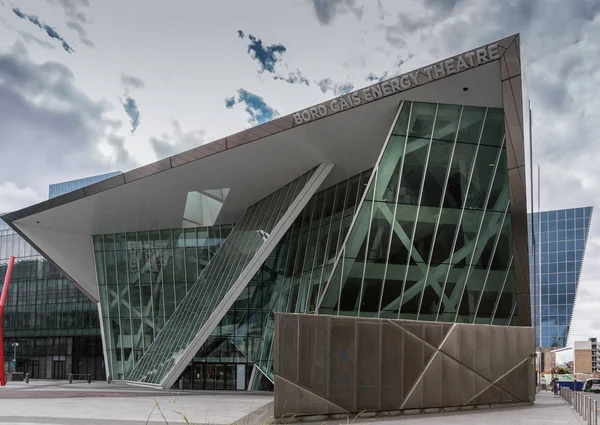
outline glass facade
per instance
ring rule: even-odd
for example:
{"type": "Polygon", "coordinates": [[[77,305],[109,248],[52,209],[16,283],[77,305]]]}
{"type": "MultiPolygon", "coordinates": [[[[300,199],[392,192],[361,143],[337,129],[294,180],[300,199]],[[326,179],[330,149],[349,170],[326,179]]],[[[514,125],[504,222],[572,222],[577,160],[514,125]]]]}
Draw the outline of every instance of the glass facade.
{"type": "MultiPolygon", "coordinates": [[[[503,115],[502,109],[404,102],[392,127],[392,132],[374,169],[367,170],[314,195],[180,376],[184,388],[205,389],[270,389],[273,381],[273,336],[275,312],[311,313],[507,325],[517,325],[513,247],[503,115]]],[[[262,244],[259,229],[267,232],[276,220],[275,209],[266,205],[280,205],[276,197],[293,190],[284,188],[252,207],[231,231],[231,226],[160,230],[134,234],[102,235],[94,237],[105,329],[110,353],[109,367],[114,378],[158,383],[203,325],[216,302],[225,297],[232,279],[262,244]],[[221,280],[221,273],[232,272],[227,282],[221,280]],[[234,248],[246,241],[247,249],[234,248]]]]}
{"type": "Polygon", "coordinates": [[[578,286],[582,267],[593,209],[591,206],[571,209],[548,211],[533,214],[537,261],[533,259],[531,217],[529,223],[531,295],[532,320],[536,329],[536,344],[542,348],[566,346],[578,286]],[[534,286],[537,281],[537,291],[534,286]]]}
{"type": "Polygon", "coordinates": [[[49,185],[49,198],[51,199],[56,197],[82,188],[89,185],[102,181],[123,173],[118,171],[100,175],[88,177],[80,179],[64,182],[49,185]]]}
{"type": "Polygon", "coordinates": [[[5,361],[5,370],[15,370],[15,365],[10,364],[16,342],[16,370],[29,373],[31,378],[66,379],[70,373],[77,374],[91,374],[93,379],[104,379],[105,375],[97,306],[78,290],[72,282],[62,276],[54,267],[0,219],[0,289],[3,284],[10,255],[16,257],[3,318],[5,361]]]}
{"type": "Polygon", "coordinates": [[[179,306],[191,287],[230,233],[233,225],[180,229],[165,229],[158,231],[97,235],[93,237],[107,353],[109,373],[113,379],[125,379],[167,321],[179,306]]]}
{"type": "Polygon", "coordinates": [[[510,208],[503,114],[501,109],[407,102],[403,106],[383,154],[374,171],[352,227],[337,259],[318,311],[327,314],[505,325],[517,324],[510,208]]]}
{"type": "MultiPolygon", "coordinates": [[[[252,389],[269,389],[273,362],[272,341],[275,312],[314,312],[318,296],[329,274],[339,247],[350,225],[357,201],[362,195],[371,174],[370,170],[314,195],[281,241],[273,251],[198,352],[182,376],[184,388],[203,389],[247,389],[252,368],[255,363],[264,374],[258,374],[252,389]]],[[[141,233],[144,242],[153,234],[160,235],[160,239],[148,244],[143,258],[161,260],[154,263],[156,277],[167,276],[167,293],[172,293],[171,284],[177,287],[172,308],[166,309],[163,323],[167,320],[231,230],[232,226],[216,226],[191,229],[172,229],[141,233]]],[[[121,329],[130,327],[128,288],[128,280],[119,280],[117,257],[118,245],[115,241],[128,239],[126,234],[93,236],[100,285],[109,291],[102,294],[101,303],[112,307],[103,311],[111,375],[116,379],[127,377],[140,353],[133,357],[133,361],[124,361],[126,354],[113,352],[123,337],[121,329]],[[112,270],[106,271],[107,263],[112,270]]],[[[145,345],[141,347],[142,354],[154,338],[160,327],[148,329],[144,337],[145,345]]],[[[162,287],[150,294],[160,306],[164,291],[162,287]]],[[[129,234],[132,242],[141,238],[138,234],[129,234]]]]}

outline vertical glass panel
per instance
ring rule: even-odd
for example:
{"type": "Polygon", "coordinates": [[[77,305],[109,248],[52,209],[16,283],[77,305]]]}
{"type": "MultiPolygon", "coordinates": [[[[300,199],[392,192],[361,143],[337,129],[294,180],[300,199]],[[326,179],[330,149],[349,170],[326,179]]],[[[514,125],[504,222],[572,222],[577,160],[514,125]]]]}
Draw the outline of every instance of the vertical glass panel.
{"type": "Polygon", "coordinates": [[[477,149],[477,146],[463,143],[457,143],[455,149],[450,168],[447,186],[443,204],[444,208],[461,208],[467,196],[467,188],[469,181],[469,177],[470,173],[477,149]]]}
{"type": "Polygon", "coordinates": [[[476,144],[478,143],[481,133],[482,126],[486,112],[485,108],[468,106],[464,106],[458,136],[458,142],[476,144]]]}
{"type": "Polygon", "coordinates": [[[426,103],[413,103],[409,126],[409,136],[415,138],[431,138],[435,116],[436,104],[426,103]]]}
{"type": "Polygon", "coordinates": [[[454,105],[439,105],[438,108],[435,127],[433,135],[433,139],[454,142],[455,139],[461,112],[461,107],[454,105]]]}
{"type": "Polygon", "coordinates": [[[398,204],[417,204],[418,202],[426,159],[430,139],[426,138],[415,138],[409,137],[407,143],[399,190],[398,204]]]}
{"type": "Polygon", "coordinates": [[[409,118],[412,104],[411,102],[404,102],[397,121],[394,126],[393,133],[395,135],[403,136],[407,135],[408,129],[409,118]]]}
{"type": "MultiPolygon", "coordinates": [[[[465,206],[468,209],[485,209],[487,196],[493,178],[499,151],[497,147],[479,146],[468,195],[465,206]]],[[[505,199],[500,199],[496,201],[501,205],[505,205],[505,199]]],[[[504,210],[500,205],[497,210],[504,210]]]]}
{"type": "Polygon", "coordinates": [[[504,113],[502,109],[496,108],[489,108],[488,110],[480,144],[484,145],[501,146],[504,134],[505,127],[504,118],[504,113]]]}
{"type": "Polygon", "coordinates": [[[440,206],[442,201],[442,197],[450,160],[451,160],[453,149],[453,144],[434,140],[432,142],[425,178],[422,194],[421,205],[428,206],[440,206]]]}

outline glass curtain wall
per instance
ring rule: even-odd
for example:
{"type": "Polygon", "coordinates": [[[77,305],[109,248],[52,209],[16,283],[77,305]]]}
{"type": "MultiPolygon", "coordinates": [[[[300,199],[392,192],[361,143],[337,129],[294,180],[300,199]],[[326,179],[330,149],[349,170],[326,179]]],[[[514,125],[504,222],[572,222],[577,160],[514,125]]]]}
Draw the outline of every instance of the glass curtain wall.
{"type": "Polygon", "coordinates": [[[290,213],[294,214],[294,205],[304,190],[309,189],[314,175],[318,177],[321,173],[321,167],[317,167],[286,185],[247,209],[221,248],[200,276],[151,347],[136,365],[127,379],[134,381],[161,384],[175,366],[179,358],[192,343],[237,281],[241,274],[254,259],[283,217],[290,213]]]}
{"type": "Polygon", "coordinates": [[[98,235],[93,236],[97,272],[110,376],[114,379],[124,379],[181,302],[202,271],[231,232],[232,225],[179,229],[165,229],[156,231],[98,235]]]}
{"type": "Polygon", "coordinates": [[[92,302],[78,290],[74,283],[65,278],[21,237],[0,220],[0,292],[3,284],[10,255],[16,257],[3,318],[3,326],[6,370],[15,370],[15,366],[9,363],[14,355],[14,343],[18,344],[16,352],[16,370],[30,373],[30,378],[53,379],[66,379],[69,373],[82,374],[91,374],[93,379],[104,379],[105,374],[98,316],[96,304],[92,302]]]}
{"type": "MultiPolygon", "coordinates": [[[[593,209],[588,207],[563,210],[547,211],[533,214],[538,253],[538,269],[537,273],[540,284],[537,299],[531,298],[532,322],[536,328],[536,344],[543,348],[554,347],[561,348],[566,346],[580,276],[582,267],[593,209]],[[535,317],[535,303],[541,306],[541,329],[539,316],[535,317]]],[[[530,272],[532,285],[534,281],[533,276],[533,269],[534,264],[532,250],[530,245],[530,272]]],[[[531,244],[531,228],[529,228],[529,239],[531,244]]],[[[535,293],[532,286],[531,293],[535,293]]]]}
{"type": "Polygon", "coordinates": [[[328,314],[505,325],[516,322],[515,309],[516,305],[503,111],[499,109],[424,103],[404,102],[381,159],[374,170],[363,202],[336,262],[319,307],[319,314],[328,314]]]}

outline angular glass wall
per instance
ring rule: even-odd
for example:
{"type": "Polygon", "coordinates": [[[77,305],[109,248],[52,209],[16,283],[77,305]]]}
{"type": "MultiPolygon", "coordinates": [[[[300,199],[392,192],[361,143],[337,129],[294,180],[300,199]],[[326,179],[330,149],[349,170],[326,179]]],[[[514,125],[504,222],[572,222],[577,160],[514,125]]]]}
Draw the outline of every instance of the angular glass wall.
{"type": "MultiPolygon", "coordinates": [[[[532,285],[531,292],[532,296],[531,300],[532,322],[536,328],[536,344],[542,348],[555,347],[560,348],[566,346],[574,305],[582,267],[593,209],[592,207],[539,212],[533,215],[534,226],[536,238],[538,261],[534,262],[532,257],[533,251],[530,246],[530,273],[532,285]],[[534,263],[538,268],[536,274],[538,285],[537,298],[534,297],[534,263]],[[539,316],[541,312],[541,323],[539,316]]],[[[531,231],[529,227],[530,245],[532,240],[531,231]]]]}
{"type": "Polygon", "coordinates": [[[128,374],[183,299],[206,265],[214,255],[231,231],[232,225],[182,229],[167,229],[154,231],[99,235],[93,237],[101,306],[110,376],[114,379],[123,379],[128,374]]]}
{"type": "Polygon", "coordinates": [[[332,165],[322,164],[247,209],[242,217],[215,257],[208,265],[156,339],[128,376],[128,380],[169,386],[178,378],[174,374],[177,368],[185,368],[189,352],[198,341],[205,342],[214,327],[209,321],[220,320],[220,309],[227,308],[234,303],[238,293],[246,287],[252,275],[246,276],[250,271],[254,274],[272,251],[290,226],[285,222],[295,219],[329,173],[332,165]]]}
{"type": "Polygon", "coordinates": [[[252,384],[252,389],[258,390],[272,388],[273,376],[273,352],[274,312],[314,313],[318,299],[330,274],[338,251],[348,231],[358,203],[363,195],[372,171],[368,170],[360,174],[316,194],[307,205],[291,227],[276,249],[276,260],[268,270],[272,271],[271,280],[274,286],[267,304],[268,314],[260,342],[260,347],[251,359],[259,369],[252,384]]]}
{"type": "Polygon", "coordinates": [[[405,102],[399,113],[391,135],[370,180],[364,201],[361,205],[339,255],[318,308],[319,314],[328,314],[456,322],[490,323],[500,325],[516,323],[515,311],[516,307],[507,166],[504,132],[504,117],[502,109],[405,102]]]}

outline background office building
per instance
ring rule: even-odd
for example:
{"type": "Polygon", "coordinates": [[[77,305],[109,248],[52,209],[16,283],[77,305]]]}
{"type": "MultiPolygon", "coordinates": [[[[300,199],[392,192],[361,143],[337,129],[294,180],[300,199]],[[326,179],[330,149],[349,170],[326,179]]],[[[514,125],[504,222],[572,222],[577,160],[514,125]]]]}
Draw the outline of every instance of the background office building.
{"type": "Polygon", "coordinates": [[[533,214],[537,260],[533,256],[531,226],[531,214],[529,225],[529,265],[530,269],[532,322],[536,329],[536,345],[542,348],[562,348],[566,346],[578,288],[593,211],[593,206],[560,210],[546,211],[533,214]]]}
{"type": "MultiPolygon", "coordinates": [[[[97,305],[81,292],[73,282],[63,276],[57,268],[0,219],[0,289],[3,284],[9,257],[16,256],[6,305],[3,316],[5,363],[5,370],[29,373],[31,378],[66,379],[69,374],[90,374],[93,379],[105,379],[105,371],[97,305]],[[16,357],[16,366],[10,361],[16,357]]],[[[111,174],[51,185],[49,190],[51,199],[91,183],[100,181],[117,174],[111,174]]]]}
{"type": "Polygon", "coordinates": [[[600,374],[600,348],[597,342],[597,338],[590,338],[586,341],[574,341],[574,359],[573,363],[574,373],[580,373],[591,374],[596,373],[600,374]]]}
{"type": "Polygon", "coordinates": [[[113,378],[168,388],[175,385],[198,389],[267,389],[273,387],[274,312],[519,326],[531,325],[525,174],[524,132],[527,114],[523,114],[518,36],[514,36],[258,126],[16,212],[5,217],[9,225],[51,259],[92,299],[100,304],[107,374],[113,378]]]}

